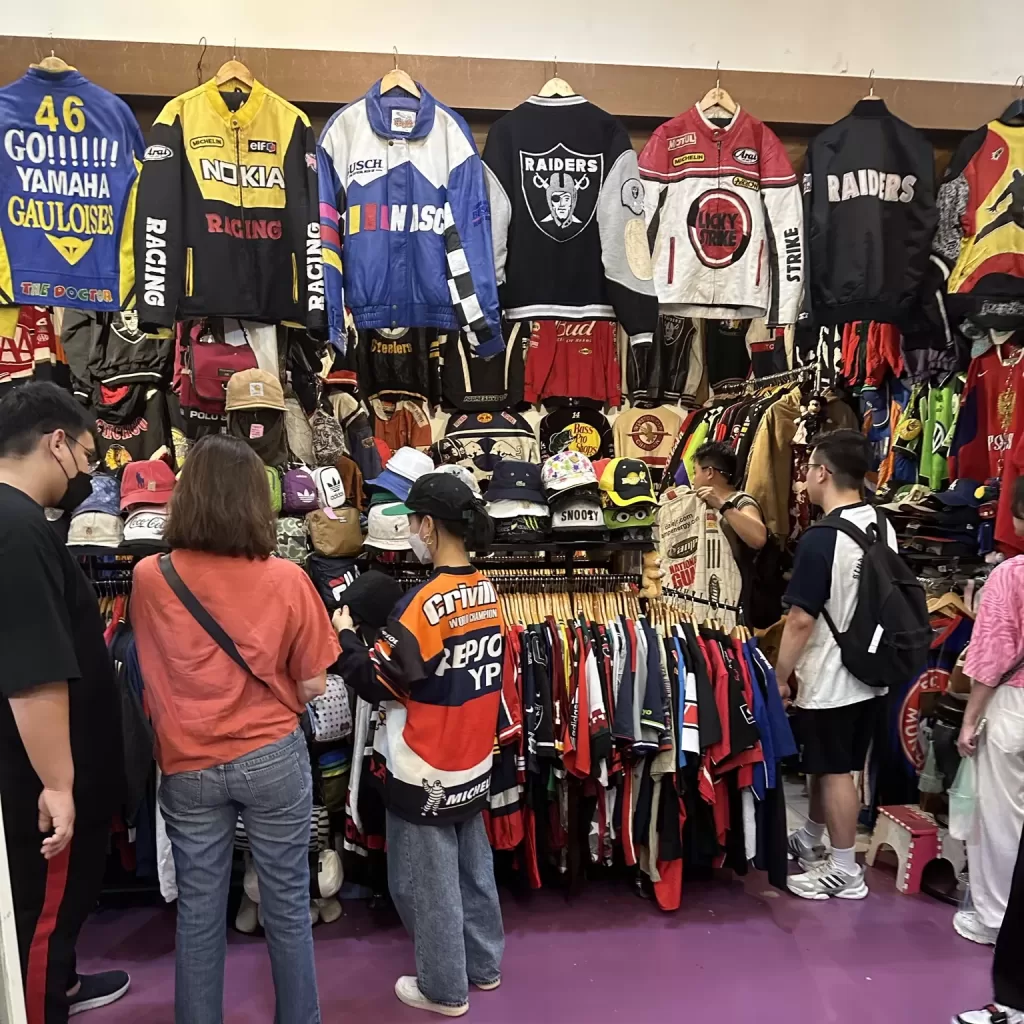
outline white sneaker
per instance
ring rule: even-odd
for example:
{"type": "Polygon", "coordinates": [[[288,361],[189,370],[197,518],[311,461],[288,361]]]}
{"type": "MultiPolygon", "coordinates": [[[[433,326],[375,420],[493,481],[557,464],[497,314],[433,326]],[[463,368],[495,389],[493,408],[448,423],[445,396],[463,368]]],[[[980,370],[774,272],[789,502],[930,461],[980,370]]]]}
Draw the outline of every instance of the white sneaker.
{"type": "Polygon", "coordinates": [[[788,836],[788,852],[790,857],[798,862],[805,872],[826,860],[828,856],[828,852],[824,844],[809,844],[801,828],[788,836]]]}
{"type": "Polygon", "coordinates": [[[994,1003],[977,1010],[968,1011],[953,1018],[952,1024],[1024,1024],[1024,1013],[1000,1004],[994,1003]]]}
{"type": "Polygon", "coordinates": [[[870,892],[864,880],[864,869],[858,866],[856,873],[851,875],[844,869],[835,864],[831,857],[803,873],[789,876],[787,886],[790,892],[802,898],[810,900],[825,900],[833,897],[843,899],[856,900],[865,899],[870,892]]]}
{"type": "Polygon", "coordinates": [[[247,894],[243,893],[234,925],[238,931],[245,934],[251,934],[255,932],[258,925],[258,907],[247,894]]]}
{"type": "Polygon", "coordinates": [[[954,914],[953,923],[954,930],[962,937],[970,941],[983,945],[994,946],[998,935],[998,929],[994,929],[986,925],[981,921],[977,911],[971,910],[961,910],[954,914]]]}
{"type": "Polygon", "coordinates": [[[450,1006],[434,1002],[426,998],[419,989],[416,976],[401,976],[395,984],[395,992],[400,1001],[411,1007],[428,1011],[450,1017],[459,1017],[468,1012],[469,1006],[468,1001],[460,1006],[450,1006]]]}

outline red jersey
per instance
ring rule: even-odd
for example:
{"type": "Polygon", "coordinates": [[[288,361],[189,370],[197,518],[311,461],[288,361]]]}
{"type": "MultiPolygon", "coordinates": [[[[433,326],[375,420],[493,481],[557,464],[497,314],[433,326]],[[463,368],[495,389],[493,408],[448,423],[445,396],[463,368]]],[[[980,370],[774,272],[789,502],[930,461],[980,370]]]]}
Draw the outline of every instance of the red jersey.
{"type": "Polygon", "coordinates": [[[607,406],[619,406],[621,402],[620,373],[616,347],[616,323],[609,321],[578,321],[546,320],[534,322],[528,348],[525,376],[524,398],[531,403],[554,397],[591,399],[607,406]]]}

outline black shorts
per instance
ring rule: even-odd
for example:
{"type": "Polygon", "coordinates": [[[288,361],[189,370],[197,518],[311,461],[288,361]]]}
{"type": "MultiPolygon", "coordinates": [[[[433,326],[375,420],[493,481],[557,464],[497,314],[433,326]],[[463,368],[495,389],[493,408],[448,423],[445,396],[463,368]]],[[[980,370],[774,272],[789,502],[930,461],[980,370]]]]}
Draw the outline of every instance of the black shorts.
{"type": "Polygon", "coordinates": [[[808,775],[843,774],[863,770],[871,743],[883,718],[886,699],[880,696],[841,707],[828,709],[797,709],[795,720],[795,732],[800,751],[801,770],[808,775]]]}

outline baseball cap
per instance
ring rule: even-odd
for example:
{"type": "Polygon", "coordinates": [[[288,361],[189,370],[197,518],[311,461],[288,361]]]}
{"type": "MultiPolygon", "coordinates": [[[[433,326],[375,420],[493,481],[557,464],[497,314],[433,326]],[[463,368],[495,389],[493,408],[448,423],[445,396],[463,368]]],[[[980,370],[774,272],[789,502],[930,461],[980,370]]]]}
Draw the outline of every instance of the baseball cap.
{"type": "Polygon", "coordinates": [[[120,486],[118,480],[112,476],[100,474],[95,474],[92,478],[92,493],[73,511],[75,516],[88,512],[101,512],[117,516],[120,512],[120,486]]]}
{"type": "Polygon", "coordinates": [[[976,492],[983,490],[982,486],[978,481],[966,478],[961,478],[952,483],[949,489],[933,494],[933,500],[945,506],[977,506],[982,502],[976,492]]]}
{"type": "Polygon", "coordinates": [[[345,589],[339,597],[339,604],[348,606],[353,620],[375,629],[384,628],[392,610],[403,595],[401,585],[392,577],[378,570],[370,570],[362,574],[345,589]]]}
{"type": "Polygon", "coordinates": [[[158,460],[133,461],[124,468],[121,480],[120,503],[121,511],[135,505],[146,505],[151,506],[166,505],[170,499],[175,483],[174,473],[166,463],[158,460]]]}
{"type": "Polygon", "coordinates": [[[400,502],[393,505],[380,504],[370,508],[367,519],[367,534],[365,540],[365,546],[383,550],[398,551],[409,550],[411,546],[409,542],[410,529],[408,515],[401,512],[388,514],[388,509],[397,506],[403,507],[400,502]]]}
{"type": "Polygon", "coordinates": [[[530,517],[541,517],[546,518],[550,516],[550,510],[547,503],[524,500],[503,499],[496,501],[489,501],[486,506],[488,514],[495,519],[506,519],[525,516],[530,517]]]}
{"type": "Polygon", "coordinates": [[[274,409],[284,412],[286,408],[282,386],[278,378],[272,373],[256,368],[236,372],[229,379],[226,390],[225,407],[226,412],[249,409],[264,408],[274,409]]]}
{"type": "Polygon", "coordinates": [[[420,477],[434,470],[433,460],[426,454],[415,448],[406,446],[398,449],[390,458],[379,476],[366,482],[368,486],[389,490],[403,500],[409,495],[412,484],[420,477]]]}
{"type": "Polygon", "coordinates": [[[552,531],[604,530],[605,526],[600,501],[595,495],[584,493],[578,493],[557,502],[552,510],[551,527],[552,531]]]}
{"type": "Polygon", "coordinates": [[[67,546],[89,546],[109,548],[118,548],[124,539],[124,524],[118,514],[104,511],[77,512],[71,520],[67,540],[67,546]]]}
{"type": "Polygon", "coordinates": [[[604,525],[610,530],[622,530],[626,529],[650,527],[654,525],[656,518],[656,506],[652,504],[646,505],[635,505],[628,507],[603,507],[604,525]]]}
{"type": "Polygon", "coordinates": [[[512,460],[503,460],[495,466],[487,491],[488,502],[492,502],[504,499],[533,502],[543,504],[545,500],[541,479],[541,469],[537,464],[526,461],[512,460]]]}
{"type": "Polygon", "coordinates": [[[428,515],[444,520],[459,520],[465,518],[470,509],[481,503],[467,485],[450,474],[431,471],[418,479],[413,485],[404,503],[398,506],[386,506],[384,514],[390,516],[408,514],[428,515]]]}
{"type": "Polygon", "coordinates": [[[382,504],[389,504],[401,502],[399,497],[388,490],[382,489],[374,490],[370,498],[369,507],[373,507],[382,504]]]}
{"type": "Polygon", "coordinates": [[[646,464],[642,460],[627,458],[610,459],[601,475],[599,485],[614,505],[625,507],[646,503],[654,503],[655,499],[650,472],[646,464]]]}
{"type": "Polygon", "coordinates": [[[140,507],[129,513],[124,525],[124,542],[162,542],[167,516],[165,508],[157,507],[140,507]]]}
{"type": "Polygon", "coordinates": [[[550,494],[586,486],[597,484],[597,478],[589,458],[581,453],[570,448],[548,458],[544,463],[541,474],[544,491],[550,494]]]}
{"type": "Polygon", "coordinates": [[[443,464],[434,468],[431,472],[438,473],[446,473],[463,482],[470,488],[476,498],[482,498],[480,487],[473,473],[464,466],[455,464],[443,464]]]}

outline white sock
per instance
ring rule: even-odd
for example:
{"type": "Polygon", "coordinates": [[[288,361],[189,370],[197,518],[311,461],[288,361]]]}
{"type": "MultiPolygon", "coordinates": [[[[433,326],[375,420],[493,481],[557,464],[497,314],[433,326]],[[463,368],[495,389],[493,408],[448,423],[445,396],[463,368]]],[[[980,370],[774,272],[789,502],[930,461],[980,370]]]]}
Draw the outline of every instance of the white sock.
{"type": "Polygon", "coordinates": [[[833,863],[849,875],[853,875],[857,873],[858,867],[855,854],[855,846],[848,849],[841,849],[833,847],[832,852],[832,857],[833,863]]]}
{"type": "Polygon", "coordinates": [[[815,822],[808,818],[800,831],[802,837],[809,846],[821,845],[826,827],[825,824],[815,822]]]}

